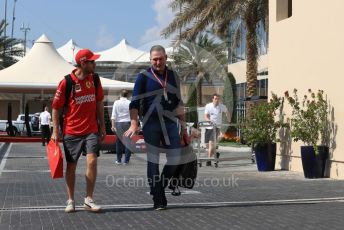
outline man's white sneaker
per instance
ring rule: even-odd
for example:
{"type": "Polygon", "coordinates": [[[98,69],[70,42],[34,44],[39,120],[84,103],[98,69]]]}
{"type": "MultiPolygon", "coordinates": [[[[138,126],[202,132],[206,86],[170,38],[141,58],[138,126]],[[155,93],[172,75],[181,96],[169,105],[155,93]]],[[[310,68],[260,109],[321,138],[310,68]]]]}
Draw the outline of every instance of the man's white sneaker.
{"type": "Polygon", "coordinates": [[[75,212],[75,202],[72,200],[67,200],[66,204],[67,203],[66,209],[65,207],[65,212],[68,213],[75,212]]]}
{"type": "Polygon", "coordinates": [[[86,198],[84,200],[84,206],[85,210],[87,210],[93,212],[97,212],[101,211],[101,207],[100,206],[95,204],[93,200],[94,199],[86,198]]]}

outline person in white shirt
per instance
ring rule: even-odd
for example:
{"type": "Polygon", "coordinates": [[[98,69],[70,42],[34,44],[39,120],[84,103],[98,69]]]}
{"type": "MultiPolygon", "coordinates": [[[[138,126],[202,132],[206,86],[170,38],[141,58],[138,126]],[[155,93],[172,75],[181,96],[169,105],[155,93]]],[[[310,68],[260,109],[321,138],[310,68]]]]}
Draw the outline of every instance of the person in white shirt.
{"type": "MultiPolygon", "coordinates": [[[[212,102],[207,104],[205,107],[205,120],[209,121],[216,126],[215,131],[213,127],[208,127],[206,128],[205,137],[205,143],[208,143],[208,157],[210,158],[214,156],[215,152],[215,143],[213,142],[217,141],[217,139],[220,133],[220,128],[219,128],[222,123],[222,113],[225,113],[229,124],[231,120],[231,116],[226,106],[221,103],[220,104],[220,99],[219,95],[213,93],[212,102]]],[[[207,166],[211,166],[211,161],[207,161],[207,166]]],[[[219,152],[216,157],[219,158],[219,152]]]]}
{"type": "Polygon", "coordinates": [[[44,112],[40,113],[39,120],[40,125],[42,134],[42,146],[45,146],[45,142],[48,143],[49,143],[51,134],[50,131],[51,114],[47,111],[50,109],[46,106],[45,105],[44,112]]]}
{"type": "Polygon", "coordinates": [[[123,136],[124,132],[129,129],[129,128],[131,124],[130,120],[129,105],[131,101],[127,99],[128,95],[128,91],[126,90],[122,90],[120,99],[115,101],[113,105],[112,116],[111,115],[112,127],[112,131],[116,132],[117,139],[116,140],[116,153],[117,157],[116,164],[122,164],[122,163],[125,165],[129,163],[131,152],[129,148],[130,142],[130,138],[128,137],[123,136]],[[125,153],[125,157],[123,163],[122,161],[122,154],[125,153]]]}

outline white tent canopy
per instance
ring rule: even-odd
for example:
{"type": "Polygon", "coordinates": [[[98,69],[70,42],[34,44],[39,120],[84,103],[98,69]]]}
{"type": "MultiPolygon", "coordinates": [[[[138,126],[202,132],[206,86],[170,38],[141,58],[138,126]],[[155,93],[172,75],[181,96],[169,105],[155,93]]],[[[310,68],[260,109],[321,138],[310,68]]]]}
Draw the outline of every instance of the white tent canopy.
{"type": "Polygon", "coordinates": [[[141,63],[150,62],[150,53],[148,52],[146,53],[145,53],[141,56],[135,60],[133,61],[136,62],[141,63]]]}
{"type": "Polygon", "coordinates": [[[74,40],[70,39],[69,41],[59,48],[58,47],[57,51],[66,61],[70,63],[74,63],[75,61],[75,56],[78,51],[82,49],[81,47],[77,45],[77,44],[74,40]]]}
{"type": "MultiPolygon", "coordinates": [[[[28,54],[21,60],[15,64],[5,69],[0,71],[0,88],[13,89],[55,89],[60,81],[64,76],[72,71],[75,67],[67,62],[59,55],[51,41],[43,34],[36,42],[28,54]]],[[[131,89],[133,88],[133,83],[129,83],[102,78],[100,78],[104,89],[110,90],[131,89]]]]}
{"type": "Polygon", "coordinates": [[[101,55],[97,62],[107,61],[116,62],[126,62],[130,63],[135,61],[140,57],[145,54],[145,52],[137,49],[129,45],[129,43],[124,39],[122,39],[119,44],[109,49],[100,52],[96,52],[96,53],[101,55]]]}

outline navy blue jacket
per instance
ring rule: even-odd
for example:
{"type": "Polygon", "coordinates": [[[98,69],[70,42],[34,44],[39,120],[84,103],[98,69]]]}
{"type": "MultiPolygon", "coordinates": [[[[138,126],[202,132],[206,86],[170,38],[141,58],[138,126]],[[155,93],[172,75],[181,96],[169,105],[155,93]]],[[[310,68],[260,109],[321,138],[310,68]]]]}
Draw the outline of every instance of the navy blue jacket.
{"type": "MultiPolygon", "coordinates": [[[[163,95],[164,90],[161,85],[152,74],[152,68],[149,69],[139,74],[135,82],[134,88],[132,96],[132,100],[129,107],[131,109],[136,108],[134,109],[142,110],[142,116],[148,115],[150,119],[151,118],[157,118],[159,113],[160,113],[167,117],[170,116],[177,116],[176,109],[180,103],[181,105],[182,103],[180,91],[179,79],[177,75],[173,71],[166,68],[168,78],[166,90],[167,90],[168,100],[166,101],[163,95]],[[143,99],[142,103],[139,102],[143,99]],[[142,106],[143,104],[143,108],[139,108],[142,106]]],[[[160,74],[155,71],[155,75],[159,78],[163,84],[165,80],[165,74],[160,74]]]]}

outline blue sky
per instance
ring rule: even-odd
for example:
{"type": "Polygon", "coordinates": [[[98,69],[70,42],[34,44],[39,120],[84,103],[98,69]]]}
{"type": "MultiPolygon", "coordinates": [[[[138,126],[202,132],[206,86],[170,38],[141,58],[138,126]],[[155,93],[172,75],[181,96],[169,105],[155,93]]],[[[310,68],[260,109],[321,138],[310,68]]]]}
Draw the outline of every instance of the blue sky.
{"type": "MultiPolygon", "coordinates": [[[[28,47],[32,47],[32,41],[36,39],[44,33],[54,44],[56,48],[60,47],[67,42],[71,38],[75,40],[79,46],[89,48],[95,52],[104,50],[112,47],[125,37],[132,46],[138,48],[147,49],[147,43],[162,43],[169,44],[165,41],[160,41],[159,31],[167,25],[173,18],[173,14],[168,7],[168,3],[172,0],[69,0],[17,0],[16,7],[14,33],[14,37],[24,39],[24,34],[20,29],[23,23],[31,28],[27,35],[28,43],[28,47]]],[[[7,0],[7,21],[9,25],[7,28],[7,35],[10,36],[12,27],[13,4],[14,0],[7,0]]],[[[0,0],[0,18],[4,18],[5,0],[0,0]]]]}

